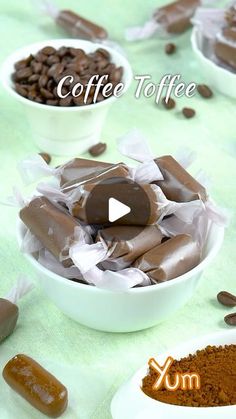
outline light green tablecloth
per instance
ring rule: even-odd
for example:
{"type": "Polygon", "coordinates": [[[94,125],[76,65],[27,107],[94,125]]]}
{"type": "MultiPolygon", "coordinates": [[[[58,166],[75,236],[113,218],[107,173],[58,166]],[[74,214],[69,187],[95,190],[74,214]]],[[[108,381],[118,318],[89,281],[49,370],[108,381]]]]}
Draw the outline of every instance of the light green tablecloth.
{"type": "MultiPolygon", "coordinates": [[[[155,328],[137,333],[123,334],[102,333],[88,329],[66,318],[44,295],[38,288],[20,302],[20,318],[15,332],[0,346],[0,367],[14,354],[23,352],[42,362],[59,376],[68,386],[71,396],[70,408],[64,418],[79,419],[110,419],[109,407],[111,399],[119,385],[152,355],[181,341],[214,331],[226,329],[222,319],[226,311],[216,303],[216,293],[223,289],[236,292],[235,277],[236,272],[235,257],[235,217],[231,225],[227,232],[223,247],[218,257],[204,274],[203,282],[192,300],[180,311],[169,320],[155,328]]],[[[219,204],[236,209],[235,194],[236,164],[235,155],[231,154],[229,144],[236,140],[235,124],[236,118],[235,101],[216,93],[214,98],[208,101],[197,96],[190,100],[184,99],[178,100],[178,109],[168,112],[153,104],[153,98],[134,100],[134,84],[128,94],[116,103],[110,112],[103,131],[103,140],[108,143],[108,150],[101,158],[110,161],[119,161],[121,157],[115,149],[115,139],[135,126],[143,131],[150,141],[153,151],[158,155],[175,152],[179,147],[186,146],[198,152],[198,158],[193,167],[193,174],[201,168],[208,173],[212,181],[211,194],[219,204]],[[185,120],[179,112],[184,105],[194,106],[198,115],[192,120],[185,120]]],[[[185,81],[204,82],[204,77],[194,59],[190,44],[190,31],[177,39],[178,51],[175,56],[167,57],[163,51],[165,41],[154,39],[134,44],[126,44],[123,39],[124,28],[144,21],[155,6],[162,4],[160,0],[132,0],[112,2],[108,0],[78,1],[57,0],[59,6],[78,10],[83,15],[93,17],[107,28],[113,38],[119,41],[126,50],[135,74],[150,74],[157,83],[165,73],[181,73],[185,81]]],[[[0,143],[1,199],[5,199],[11,192],[13,185],[23,188],[16,167],[18,161],[36,150],[32,142],[30,131],[20,107],[1,88],[0,129],[0,143]]],[[[54,26],[50,19],[40,17],[28,1],[0,0],[0,60],[19,47],[36,41],[63,37],[64,33],[54,26]]],[[[0,265],[1,269],[0,296],[5,295],[20,273],[31,276],[32,270],[18,249],[15,232],[17,209],[0,206],[0,265]]],[[[28,407],[9,391],[0,379],[0,419],[25,419],[40,418],[41,414],[28,407]]],[[[57,165],[64,159],[53,159],[53,164],[57,165]]]]}

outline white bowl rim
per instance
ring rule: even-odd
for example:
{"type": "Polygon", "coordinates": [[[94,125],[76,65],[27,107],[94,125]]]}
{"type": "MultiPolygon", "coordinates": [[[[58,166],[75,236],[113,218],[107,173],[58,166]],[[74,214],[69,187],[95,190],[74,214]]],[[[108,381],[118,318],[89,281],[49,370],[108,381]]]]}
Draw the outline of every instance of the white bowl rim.
{"type": "Polygon", "coordinates": [[[26,45],[12,52],[4,61],[0,70],[0,76],[3,87],[14,97],[21,102],[26,105],[41,109],[49,110],[53,112],[75,112],[95,109],[112,103],[118,99],[114,95],[100,102],[93,104],[69,107],[61,106],[53,106],[45,104],[41,104],[30,100],[18,94],[10,84],[9,81],[5,75],[5,70],[12,61],[16,62],[20,58],[14,59],[15,57],[22,53],[22,57],[30,53],[28,50],[36,48],[40,49],[48,45],[57,47],[69,45],[67,46],[85,48],[92,45],[95,50],[99,48],[106,49],[110,54],[120,58],[119,59],[123,67],[127,77],[121,97],[123,96],[130,86],[133,76],[131,66],[126,57],[116,50],[106,45],[80,39],[66,38],[61,39],[55,39],[47,40],[26,45]]]}
{"type": "MultiPolygon", "coordinates": [[[[100,292],[109,294],[118,293],[128,293],[132,294],[141,293],[143,294],[152,292],[156,289],[160,289],[169,288],[177,282],[185,282],[191,277],[198,273],[203,271],[206,266],[210,264],[217,254],[223,242],[224,236],[224,228],[215,224],[211,226],[215,231],[217,236],[213,246],[210,250],[206,257],[194,268],[186,273],[180,276],[169,281],[163,282],[163,283],[129,289],[125,291],[113,291],[73,281],[63,277],[53,272],[46,268],[37,261],[32,255],[28,254],[23,254],[30,262],[33,265],[40,271],[60,282],[67,282],[67,285],[73,288],[80,288],[88,290],[88,288],[92,292],[100,292]]],[[[24,225],[22,221],[18,218],[17,229],[17,240],[20,247],[22,240],[22,230],[24,225]]]]}
{"type": "MultiPolygon", "coordinates": [[[[221,406],[203,407],[195,407],[175,405],[170,404],[166,403],[156,400],[149,396],[144,393],[139,385],[140,383],[140,377],[144,378],[147,373],[148,363],[139,368],[128,380],[120,386],[114,396],[115,399],[116,394],[124,385],[128,385],[134,389],[136,388],[137,392],[137,395],[140,399],[147,400],[154,406],[155,404],[158,409],[158,405],[167,407],[166,408],[170,407],[170,409],[189,411],[189,415],[193,409],[197,409],[199,412],[208,411],[209,409],[218,411],[228,409],[226,410],[232,409],[233,406],[236,410],[236,405],[221,406]]],[[[202,346],[202,342],[208,339],[208,345],[210,340],[221,340],[225,336],[230,335],[228,337],[235,336],[235,330],[224,330],[226,331],[214,332],[216,333],[205,334],[197,338],[188,340],[161,353],[154,356],[156,359],[164,357],[168,357],[172,351],[182,351],[185,346],[198,346],[198,348],[190,353],[196,352],[199,349],[200,350],[207,346],[207,343],[202,346]]],[[[221,342],[218,346],[223,344],[221,342]]],[[[180,357],[187,356],[188,355],[184,355],[180,357]]],[[[226,342],[225,345],[229,345],[226,342]]]]}
{"type": "Polygon", "coordinates": [[[235,83],[235,81],[236,73],[231,72],[231,71],[226,68],[222,67],[219,65],[218,65],[203,54],[202,50],[200,49],[198,45],[197,38],[198,33],[200,33],[200,29],[196,27],[194,27],[192,31],[191,37],[191,41],[192,47],[195,53],[200,57],[202,61],[204,61],[210,66],[211,66],[214,71],[217,71],[222,73],[222,75],[232,78],[235,83]]]}

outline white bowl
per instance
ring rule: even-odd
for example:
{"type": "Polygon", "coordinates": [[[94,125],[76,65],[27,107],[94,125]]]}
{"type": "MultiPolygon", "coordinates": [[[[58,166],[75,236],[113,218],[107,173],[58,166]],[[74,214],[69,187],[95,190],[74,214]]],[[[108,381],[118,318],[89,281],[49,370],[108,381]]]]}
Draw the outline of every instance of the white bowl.
{"type": "Polygon", "coordinates": [[[93,43],[88,41],[71,39],[62,39],[45,41],[29,45],[18,50],[9,56],[3,64],[0,75],[2,83],[6,90],[19,102],[23,105],[31,126],[34,140],[39,149],[43,151],[58,155],[68,155],[79,154],[87,151],[89,147],[99,142],[101,132],[108,110],[117,98],[113,96],[101,102],[95,104],[73,107],[62,107],[39,104],[21,96],[15,91],[11,76],[14,71],[14,65],[17,61],[26,57],[31,53],[33,54],[42,48],[48,45],[58,48],[62,46],[66,46],[84,49],[88,53],[95,51],[98,48],[103,48],[110,52],[112,62],[118,66],[123,66],[124,72],[122,81],[124,84],[123,94],[128,88],[132,79],[132,71],[129,63],[125,57],[115,50],[102,44],[93,43]]]}
{"type": "MultiPolygon", "coordinates": [[[[236,406],[197,408],[176,406],[159,402],[149,397],[143,393],[140,387],[143,379],[147,375],[148,364],[139,369],[131,379],[118,390],[113,399],[111,405],[111,410],[113,419],[189,419],[235,419],[236,415],[236,406]]],[[[186,343],[161,355],[155,357],[162,366],[169,355],[175,359],[179,359],[194,353],[199,349],[203,349],[209,345],[215,345],[217,346],[231,344],[236,344],[236,331],[225,331],[212,335],[208,335],[186,343]]]]}
{"type": "Polygon", "coordinates": [[[224,94],[233,98],[236,98],[236,74],[225,68],[220,66],[209,58],[209,46],[207,40],[203,36],[201,32],[198,28],[194,28],[192,32],[191,38],[192,48],[204,76],[208,80],[209,84],[213,86],[220,92],[224,94]]]}
{"type": "MultiPolygon", "coordinates": [[[[211,226],[204,253],[203,259],[199,265],[187,273],[173,280],[160,284],[150,286],[134,288],[124,292],[116,292],[108,290],[100,289],[94,286],[74,282],[64,278],[50,271],[37,262],[33,256],[25,254],[25,256],[35,269],[36,277],[42,287],[49,298],[69,317],[82,324],[94,329],[111,332],[128,332],[140,330],[152,327],[166,319],[185,304],[193,295],[198,284],[202,273],[210,264],[217,254],[221,246],[224,235],[224,229],[215,225],[211,226]]],[[[19,245],[21,245],[24,229],[24,225],[20,221],[17,232],[19,245]]]]}

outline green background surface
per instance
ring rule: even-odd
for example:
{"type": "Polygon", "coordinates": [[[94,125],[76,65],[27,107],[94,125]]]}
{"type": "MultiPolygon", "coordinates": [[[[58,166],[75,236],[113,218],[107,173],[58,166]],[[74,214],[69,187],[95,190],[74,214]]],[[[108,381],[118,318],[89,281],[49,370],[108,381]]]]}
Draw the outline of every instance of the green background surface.
{"type": "MultiPolygon", "coordinates": [[[[74,419],[110,419],[109,407],[111,399],[120,384],[152,355],[186,340],[214,331],[227,329],[222,319],[228,310],[216,304],[216,293],[224,288],[236,293],[235,276],[236,271],[235,250],[236,241],[235,230],[235,215],[226,234],[224,244],[217,258],[205,273],[203,280],[194,297],[186,306],[167,321],[157,327],[136,333],[120,334],[103,333],[88,329],[65,317],[44,295],[37,287],[20,302],[20,318],[15,332],[0,346],[0,366],[15,353],[23,352],[42,362],[64,378],[72,394],[70,410],[63,417],[74,419]]],[[[202,168],[211,178],[211,194],[218,203],[234,210],[236,206],[235,197],[236,162],[232,144],[236,139],[235,127],[236,115],[235,101],[215,92],[214,98],[206,101],[197,95],[192,99],[179,99],[175,110],[166,112],[161,106],[155,105],[153,98],[134,100],[135,82],[128,93],[112,107],[103,130],[103,139],[108,145],[107,153],[101,157],[109,161],[120,161],[121,157],[115,148],[115,139],[134,127],[141,129],[148,139],[155,154],[173,153],[181,147],[186,146],[196,151],[199,156],[191,169],[193,174],[202,168]],[[182,106],[193,106],[198,113],[193,120],[185,120],[180,113],[182,106]]],[[[167,57],[164,52],[165,41],[156,39],[134,44],[125,43],[123,35],[125,27],[144,22],[155,7],[166,2],[155,0],[117,0],[113,2],[108,0],[76,1],[57,0],[58,6],[72,9],[87,17],[94,18],[108,29],[112,38],[119,42],[125,49],[135,74],[151,74],[154,82],[158,82],[165,73],[181,73],[184,81],[204,82],[205,78],[195,60],[191,49],[189,32],[177,38],[178,51],[175,56],[167,57]]],[[[0,199],[5,200],[12,192],[12,187],[16,186],[26,193],[16,168],[19,160],[36,151],[27,122],[20,106],[0,88],[0,169],[1,173],[0,190],[0,199]]],[[[50,19],[40,16],[30,1],[0,0],[0,62],[4,60],[7,55],[22,46],[42,40],[64,37],[64,32],[57,28],[50,19]]],[[[33,275],[33,271],[18,249],[15,231],[17,209],[0,205],[0,296],[4,295],[13,284],[19,274],[33,275]]],[[[41,418],[41,415],[16,399],[0,381],[0,419],[16,419],[41,418]]],[[[56,165],[63,162],[63,158],[54,158],[52,163],[56,165]]]]}

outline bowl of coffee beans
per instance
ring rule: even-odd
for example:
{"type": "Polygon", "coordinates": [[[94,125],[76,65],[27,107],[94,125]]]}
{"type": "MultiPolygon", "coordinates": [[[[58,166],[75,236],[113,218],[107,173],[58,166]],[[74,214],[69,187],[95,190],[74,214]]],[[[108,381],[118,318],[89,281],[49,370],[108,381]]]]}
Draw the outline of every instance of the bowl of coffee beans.
{"type": "Polygon", "coordinates": [[[63,39],[36,43],[20,49],[9,56],[4,63],[1,70],[1,79],[4,87],[15,99],[23,105],[32,129],[33,137],[36,144],[41,150],[57,155],[69,155],[86,151],[93,145],[99,142],[102,128],[108,111],[111,105],[127,91],[132,79],[132,71],[129,63],[125,57],[115,50],[109,47],[87,41],[71,39],[63,39]]]}

